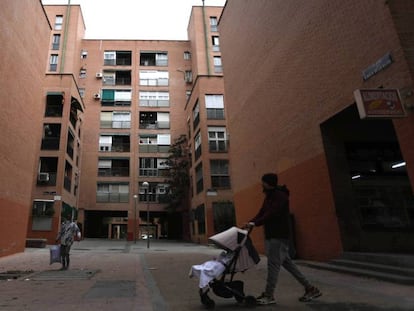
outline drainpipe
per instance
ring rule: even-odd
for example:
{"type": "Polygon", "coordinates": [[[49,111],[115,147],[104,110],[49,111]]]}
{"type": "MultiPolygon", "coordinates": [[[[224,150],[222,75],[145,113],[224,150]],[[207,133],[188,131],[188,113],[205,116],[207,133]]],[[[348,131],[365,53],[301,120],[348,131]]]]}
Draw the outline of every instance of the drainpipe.
{"type": "Polygon", "coordinates": [[[65,56],[67,41],[67,37],[69,24],[70,14],[70,9],[71,3],[70,5],[71,0],[68,0],[67,9],[66,7],[65,26],[64,35],[62,49],[62,54],[61,58],[59,74],[60,73],[62,74],[64,70],[65,56]]]}
{"type": "Polygon", "coordinates": [[[205,50],[207,69],[207,73],[209,77],[210,75],[210,66],[208,48],[208,43],[207,32],[207,28],[205,16],[205,9],[204,0],[202,0],[203,5],[202,5],[203,23],[204,32],[205,46],[205,50]]]}

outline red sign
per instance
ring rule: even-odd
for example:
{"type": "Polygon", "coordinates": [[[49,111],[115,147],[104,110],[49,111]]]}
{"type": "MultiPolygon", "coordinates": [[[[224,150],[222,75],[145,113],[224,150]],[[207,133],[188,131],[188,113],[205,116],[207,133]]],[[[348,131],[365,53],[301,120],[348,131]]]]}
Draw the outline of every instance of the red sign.
{"type": "Polygon", "coordinates": [[[397,89],[359,89],[354,91],[354,95],[360,116],[361,119],[366,118],[394,118],[405,117],[406,113],[398,91],[397,89]]]}

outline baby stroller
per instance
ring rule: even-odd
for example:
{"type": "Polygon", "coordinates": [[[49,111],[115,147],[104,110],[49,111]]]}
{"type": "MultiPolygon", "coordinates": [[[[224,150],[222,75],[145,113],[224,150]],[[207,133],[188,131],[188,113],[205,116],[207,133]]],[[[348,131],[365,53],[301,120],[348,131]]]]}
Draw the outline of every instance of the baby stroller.
{"type": "Polygon", "coordinates": [[[234,277],[237,272],[243,272],[255,265],[260,261],[260,257],[254,247],[249,236],[251,230],[244,230],[233,226],[232,228],[210,237],[209,241],[219,248],[224,250],[217,259],[208,261],[200,265],[193,265],[188,276],[192,277],[195,276],[199,278],[199,291],[201,303],[208,309],[214,309],[215,303],[208,295],[210,288],[218,297],[229,298],[234,297],[237,302],[242,303],[247,306],[256,306],[256,299],[252,296],[246,296],[244,293],[244,285],[242,280],[234,280],[234,277]]]}

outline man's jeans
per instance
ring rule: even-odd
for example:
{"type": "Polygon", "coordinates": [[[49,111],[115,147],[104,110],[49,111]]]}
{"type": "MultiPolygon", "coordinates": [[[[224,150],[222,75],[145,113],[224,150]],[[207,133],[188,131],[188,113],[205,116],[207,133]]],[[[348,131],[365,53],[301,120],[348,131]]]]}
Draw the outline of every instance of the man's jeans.
{"type": "Polygon", "coordinates": [[[298,282],[299,282],[306,288],[310,286],[309,282],[306,278],[299,270],[295,263],[291,260],[289,253],[289,241],[284,239],[266,239],[265,242],[267,261],[267,281],[266,286],[265,293],[272,296],[274,292],[278,279],[280,268],[282,266],[295,277],[298,282]]]}

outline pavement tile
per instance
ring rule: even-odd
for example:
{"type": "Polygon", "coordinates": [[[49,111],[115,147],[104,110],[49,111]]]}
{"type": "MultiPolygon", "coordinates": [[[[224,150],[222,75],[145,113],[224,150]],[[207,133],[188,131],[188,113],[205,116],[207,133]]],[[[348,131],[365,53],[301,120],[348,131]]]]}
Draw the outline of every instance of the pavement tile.
{"type": "MultiPolygon", "coordinates": [[[[87,239],[72,245],[71,258],[71,268],[67,271],[58,271],[60,264],[49,264],[49,249],[27,249],[22,253],[0,258],[0,275],[10,271],[30,271],[18,278],[0,279],[0,311],[46,311],[59,309],[63,311],[76,310],[100,311],[113,310],[170,311],[203,310],[198,293],[198,280],[187,276],[192,265],[200,264],[217,256],[222,250],[191,243],[167,241],[152,241],[149,249],[145,241],[130,242],[93,239],[87,239]]],[[[304,267],[300,267],[303,273],[322,290],[323,296],[311,303],[299,303],[298,297],[303,294],[303,289],[285,270],[281,271],[276,292],[277,305],[261,306],[259,310],[358,311],[378,310],[383,311],[414,311],[414,302],[413,287],[304,267]]],[[[245,294],[256,295],[262,291],[266,276],[266,259],[262,256],[262,261],[255,267],[243,273],[236,273],[235,278],[244,282],[245,294]]],[[[232,298],[225,299],[211,293],[211,298],[216,301],[216,310],[247,310],[246,306],[241,306],[232,298]]]]}

